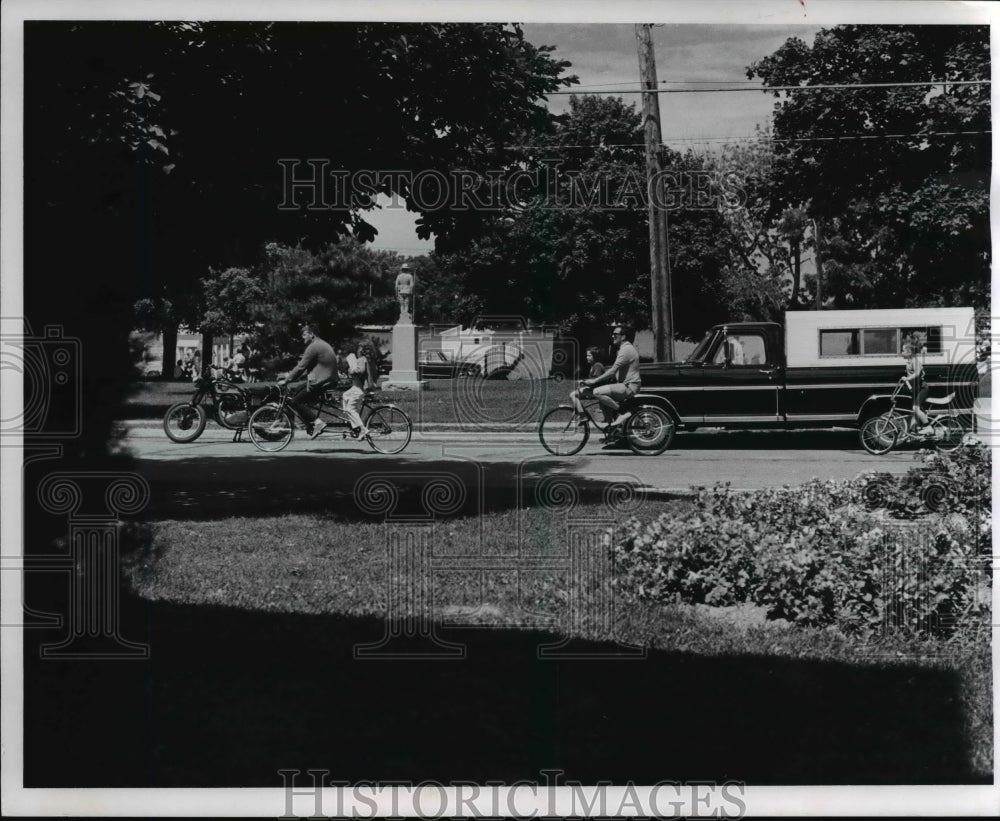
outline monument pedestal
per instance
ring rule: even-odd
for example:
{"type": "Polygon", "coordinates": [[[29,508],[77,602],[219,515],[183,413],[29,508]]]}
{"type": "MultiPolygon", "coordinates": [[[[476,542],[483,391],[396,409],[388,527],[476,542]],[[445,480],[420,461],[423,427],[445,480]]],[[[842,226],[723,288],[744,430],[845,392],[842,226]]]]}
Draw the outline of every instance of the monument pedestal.
{"type": "Polygon", "coordinates": [[[417,348],[417,328],[409,321],[405,323],[401,320],[393,327],[392,342],[392,358],[393,366],[391,372],[381,385],[383,389],[421,390],[427,387],[427,380],[420,380],[416,366],[417,348]]]}

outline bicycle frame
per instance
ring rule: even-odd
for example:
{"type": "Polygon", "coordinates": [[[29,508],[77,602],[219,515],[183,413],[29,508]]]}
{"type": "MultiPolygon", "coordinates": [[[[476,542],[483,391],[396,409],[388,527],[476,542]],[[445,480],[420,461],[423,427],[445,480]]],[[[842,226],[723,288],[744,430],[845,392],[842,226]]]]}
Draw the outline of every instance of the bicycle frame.
{"type": "MultiPolygon", "coordinates": [[[[615,428],[620,428],[621,424],[616,426],[601,421],[600,423],[590,411],[596,406],[600,406],[599,399],[592,394],[592,389],[580,387],[575,390],[578,394],[585,390],[588,392],[588,396],[578,395],[577,399],[588,422],[601,432],[609,431],[615,428]]],[[[629,411],[634,404],[634,395],[619,402],[619,412],[629,411]]],[[[571,407],[574,404],[571,398],[570,403],[571,407]]]]}
{"type": "Polygon", "coordinates": [[[928,420],[928,424],[933,430],[933,434],[920,434],[916,432],[917,421],[915,398],[911,398],[911,404],[909,408],[899,406],[899,400],[906,381],[901,379],[890,396],[890,404],[888,410],[879,415],[892,421],[897,433],[896,444],[918,441],[940,437],[948,430],[948,424],[942,420],[949,419],[957,419],[957,415],[951,410],[939,412],[932,415],[925,410],[928,420]]]}
{"type": "MultiPolygon", "coordinates": [[[[335,404],[336,400],[329,394],[337,392],[333,390],[326,390],[322,396],[319,402],[312,405],[317,412],[317,420],[325,413],[335,418],[324,420],[327,424],[339,427],[353,427],[353,423],[345,410],[335,404]]],[[[287,386],[278,387],[280,393],[278,401],[269,403],[278,408],[289,413],[304,426],[312,423],[304,419],[296,406],[290,403],[287,386]]],[[[362,410],[372,410],[374,406],[372,401],[374,397],[371,393],[366,391],[363,397],[361,406],[362,410]]],[[[389,403],[379,403],[386,407],[398,409],[396,405],[389,403]]]]}

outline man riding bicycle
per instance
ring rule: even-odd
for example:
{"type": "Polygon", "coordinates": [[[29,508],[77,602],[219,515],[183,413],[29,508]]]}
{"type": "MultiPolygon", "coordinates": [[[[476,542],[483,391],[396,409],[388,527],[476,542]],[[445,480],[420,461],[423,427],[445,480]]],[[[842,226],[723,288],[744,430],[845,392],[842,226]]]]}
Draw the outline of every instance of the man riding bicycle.
{"type": "MultiPolygon", "coordinates": [[[[613,340],[619,344],[617,356],[612,365],[600,376],[582,381],[585,388],[593,388],[593,394],[599,401],[607,427],[619,426],[631,416],[629,412],[620,413],[620,403],[635,395],[641,388],[641,381],[639,369],[639,356],[632,342],[633,334],[631,328],[620,324],[615,326],[612,331],[613,340]]],[[[621,437],[609,433],[605,437],[606,442],[610,443],[621,437]]]]}
{"type": "Polygon", "coordinates": [[[318,419],[319,412],[314,406],[328,388],[337,384],[337,357],[332,347],[317,335],[317,327],[313,324],[303,324],[301,334],[307,346],[300,361],[286,377],[277,381],[279,385],[288,384],[289,396],[288,401],[309,426],[308,431],[310,438],[316,438],[326,427],[326,423],[318,419]],[[297,383],[295,381],[300,375],[307,373],[307,378],[297,383]]]}

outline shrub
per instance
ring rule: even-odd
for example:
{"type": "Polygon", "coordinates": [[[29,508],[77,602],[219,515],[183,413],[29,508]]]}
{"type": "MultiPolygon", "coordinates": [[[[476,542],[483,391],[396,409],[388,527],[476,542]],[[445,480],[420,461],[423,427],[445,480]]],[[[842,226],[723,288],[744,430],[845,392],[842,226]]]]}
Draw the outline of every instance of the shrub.
{"type": "Polygon", "coordinates": [[[923,465],[899,479],[871,474],[849,482],[813,481],[797,489],[781,488],[736,494],[725,485],[699,491],[692,512],[675,519],[665,513],[648,524],[631,518],[612,539],[617,582],[623,593],[645,599],[728,605],[747,602],[766,607],[769,616],[812,626],[836,624],[849,631],[873,634],[892,626],[920,634],[945,634],[982,608],[983,574],[989,572],[981,554],[989,528],[989,453],[962,452],[923,457],[923,465]],[[927,493],[931,487],[948,487],[947,493],[927,493]],[[893,522],[893,516],[914,519],[909,523],[893,522]]]}

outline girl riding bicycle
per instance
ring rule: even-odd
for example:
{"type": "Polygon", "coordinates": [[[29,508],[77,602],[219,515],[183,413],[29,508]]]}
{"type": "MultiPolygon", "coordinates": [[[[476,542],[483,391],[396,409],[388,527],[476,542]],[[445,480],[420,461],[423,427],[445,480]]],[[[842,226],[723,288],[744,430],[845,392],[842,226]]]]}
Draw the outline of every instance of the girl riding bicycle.
{"type": "Polygon", "coordinates": [[[913,398],[912,405],[915,417],[920,426],[916,432],[921,435],[931,434],[930,419],[921,407],[930,390],[924,385],[924,371],[922,363],[918,359],[919,354],[924,350],[917,339],[912,338],[903,344],[901,352],[906,368],[903,380],[907,386],[913,398]]]}
{"type": "MultiPolygon", "coordinates": [[[[605,371],[605,367],[600,360],[600,348],[593,346],[586,349],[586,361],[589,368],[588,379],[593,379],[602,375],[605,371]]],[[[591,396],[590,389],[581,385],[577,390],[573,391],[570,395],[570,401],[576,409],[578,413],[583,414],[583,408],[580,400],[581,396],[585,398],[591,396]]]]}

